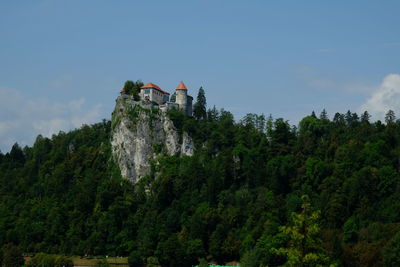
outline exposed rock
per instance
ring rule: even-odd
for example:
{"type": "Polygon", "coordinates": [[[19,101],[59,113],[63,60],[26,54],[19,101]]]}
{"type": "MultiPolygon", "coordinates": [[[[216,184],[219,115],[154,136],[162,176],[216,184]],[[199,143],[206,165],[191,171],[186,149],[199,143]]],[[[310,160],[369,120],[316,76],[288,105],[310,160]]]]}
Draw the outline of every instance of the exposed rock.
{"type": "Polygon", "coordinates": [[[130,97],[125,95],[117,98],[115,109],[112,116],[112,137],[111,141],[113,158],[118,163],[122,176],[128,179],[133,183],[137,183],[139,180],[150,172],[151,160],[156,159],[158,155],[164,153],[168,155],[193,155],[194,149],[194,144],[192,138],[185,132],[180,136],[172,121],[168,117],[166,113],[161,111],[148,102],[135,101],[130,97]]]}

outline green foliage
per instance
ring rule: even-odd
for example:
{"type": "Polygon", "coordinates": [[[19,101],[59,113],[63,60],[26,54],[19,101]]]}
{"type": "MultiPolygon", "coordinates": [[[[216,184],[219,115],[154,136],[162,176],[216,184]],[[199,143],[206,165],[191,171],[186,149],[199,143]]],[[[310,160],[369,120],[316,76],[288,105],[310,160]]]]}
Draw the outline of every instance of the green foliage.
{"type": "Polygon", "coordinates": [[[146,267],[158,267],[160,266],[157,257],[151,256],[153,257],[149,257],[147,258],[147,262],[146,267]]]}
{"type": "Polygon", "coordinates": [[[202,258],[201,258],[199,262],[199,263],[198,267],[208,267],[209,265],[206,259],[202,258]]]}
{"type": "Polygon", "coordinates": [[[400,266],[400,232],[398,232],[390,241],[388,245],[387,246],[383,248],[383,266],[400,266]]]}
{"type": "Polygon", "coordinates": [[[343,241],[347,243],[355,243],[357,240],[358,227],[356,221],[357,220],[353,217],[351,217],[344,223],[343,228],[344,235],[343,240],[343,241]]]}
{"type": "Polygon", "coordinates": [[[308,195],[303,195],[302,198],[301,213],[292,213],[290,224],[287,226],[282,226],[281,229],[282,233],[288,237],[288,247],[281,248],[277,250],[278,254],[286,255],[287,261],[283,266],[328,266],[329,259],[322,247],[322,242],[319,237],[320,229],[318,221],[320,215],[319,211],[313,211],[310,202],[308,195]]]}
{"type": "Polygon", "coordinates": [[[139,81],[134,82],[130,80],[127,80],[124,85],[123,89],[122,90],[123,92],[129,95],[132,95],[136,101],[140,100],[139,94],[140,92],[140,87],[144,85],[142,81],[138,80],[139,81]]]}
{"type": "Polygon", "coordinates": [[[7,267],[18,267],[24,265],[24,259],[20,250],[19,247],[13,244],[8,244],[4,246],[3,246],[2,250],[3,254],[2,259],[2,266],[7,267]]]}
{"type": "Polygon", "coordinates": [[[73,263],[71,259],[65,256],[47,254],[43,253],[38,253],[31,259],[27,265],[29,267],[38,267],[42,266],[55,267],[74,267],[73,263]]]}
{"type": "Polygon", "coordinates": [[[73,261],[69,258],[65,256],[58,256],[56,259],[55,263],[55,267],[72,267],[74,266],[73,261]]]}
{"type": "MultiPolygon", "coordinates": [[[[22,148],[16,143],[10,152],[0,155],[0,244],[15,243],[26,253],[38,253],[32,263],[41,262],[55,266],[59,264],[52,254],[129,256],[130,265],[192,266],[204,259],[222,264],[232,260],[240,261],[242,266],[276,266],[305,263],[312,265],[331,263],[330,259],[344,266],[392,266],[396,263],[397,243],[396,235],[400,230],[400,177],[399,172],[400,122],[388,117],[387,124],[369,122],[369,115],[365,112],[360,118],[356,113],[336,114],[331,122],[324,111],[318,119],[315,114],[304,118],[297,129],[283,119],[266,118],[262,115],[248,114],[236,124],[232,113],[214,108],[207,111],[207,116],[198,120],[189,117],[177,110],[170,110],[168,114],[181,135],[187,131],[195,142],[196,151],[192,157],[168,156],[162,153],[164,147],[160,145],[153,148],[161,155],[154,163],[152,172],[134,186],[122,178],[118,167],[111,159],[110,139],[111,123],[106,121],[66,133],[61,132],[49,138],[38,136],[33,146],[22,148]],[[306,193],[311,200],[302,204],[301,197],[306,193]]],[[[141,111],[151,120],[158,116],[158,111],[139,108],[123,115],[138,119],[141,111]]],[[[113,126],[123,117],[114,117],[113,126]]]]}
{"type": "Polygon", "coordinates": [[[204,89],[201,86],[198,92],[197,99],[197,100],[193,107],[193,116],[198,120],[204,119],[204,121],[207,117],[206,100],[204,89]]]}
{"type": "Polygon", "coordinates": [[[131,267],[142,266],[143,264],[143,260],[141,255],[139,251],[138,251],[135,250],[130,253],[128,258],[128,262],[131,267]]]}
{"type": "Polygon", "coordinates": [[[107,260],[103,258],[103,259],[97,261],[97,262],[96,266],[99,267],[109,267],[110,265],[107,260]]]}

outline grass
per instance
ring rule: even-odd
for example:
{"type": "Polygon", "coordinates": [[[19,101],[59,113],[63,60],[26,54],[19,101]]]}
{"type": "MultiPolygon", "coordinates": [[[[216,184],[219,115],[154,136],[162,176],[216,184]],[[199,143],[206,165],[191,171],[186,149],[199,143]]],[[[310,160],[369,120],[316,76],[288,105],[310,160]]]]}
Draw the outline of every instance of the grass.
{"type": "MultiPolygon", "coordinates": [[[[75,266],[96,266],[98,261],[102,259],[103,258],[87,258],[75,257],[70,258],[72,259],[75,266]]],[[[126,257],[108,257],[110,258],[106,258],[107,262],[112,265],[113,263],[122,264],[128,264],[128,258],[126,257]]]]}
{"type": "MultiPolygon", "coordinates": [[[[97,262],[104,258],[83,258],[78,256],[69,257],[73,260],[74,266],[97,266],[97,262]]],[[[124,264],[128,265],[128,258],[126,257],[109,257],[104,259],[108,260],[107,261],[111,266],[114,264],[124,264]]],[[[28,263],[31,259],[31,257],[24,257],[25,259],[25,263],[28,263]]]]}

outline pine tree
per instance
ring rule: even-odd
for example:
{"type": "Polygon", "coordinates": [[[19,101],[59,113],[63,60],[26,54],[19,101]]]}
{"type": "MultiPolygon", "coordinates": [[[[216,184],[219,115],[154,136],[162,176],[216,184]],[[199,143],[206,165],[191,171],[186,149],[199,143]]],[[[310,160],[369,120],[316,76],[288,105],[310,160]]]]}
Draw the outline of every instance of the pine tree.
{"type": "Polygon", "coordinates": [[[206,99],[204,90],[201,86],[200,88],[197,97],[197,101],[194,106],[194,110],[193,113],[194,117],[198,120],[205,119],[207,118],[206,105],[206,99]]]}
{"type": "Polygon", "coordinates": [[[317,118],[315,112],[313,111],[312,110],[311,117],[316,118],[317,118]]]}
{"type": "Polygon", "coordinates": [[[320,115],[320,119],[324,120],[328,120],[328,118],[329,120],[328,115],[325,109],[324,108],[320,115]]]}
{"type": "Polygon", "coordinates": [[[364,123],[369,123],[369,120],[371,116],[369,115],[368,111],[364,111],[364,112],[361,116],[361,122],[364,123]]]}
{"type": "Polygon", "coordinates": [[[395,114],[393,110],[390,110],[386,113],[385,118],[385,122],[388,124],[394,123],[396,119],[396,118],[395,114]]]}

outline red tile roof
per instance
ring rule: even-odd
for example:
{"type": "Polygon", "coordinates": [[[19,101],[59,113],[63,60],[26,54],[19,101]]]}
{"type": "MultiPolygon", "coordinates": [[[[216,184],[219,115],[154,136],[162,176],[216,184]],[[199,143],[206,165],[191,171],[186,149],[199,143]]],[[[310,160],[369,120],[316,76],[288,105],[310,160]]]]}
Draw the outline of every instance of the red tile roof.
{"type": "Polygon", "coordinates": [[[151,88],[156,90],[164,94],[168,94],[169,96],[169,93],[163,90],[158,86],[152,83],[148,83],[139,88],[144,89],[148,89],[146,88],[150,89],[151,88]]]}
{"type": "Polygon", "coordinates": [[[183,82],[181,81],[176,89],[179,90],[188,90],[183,82]]]}

